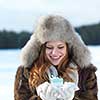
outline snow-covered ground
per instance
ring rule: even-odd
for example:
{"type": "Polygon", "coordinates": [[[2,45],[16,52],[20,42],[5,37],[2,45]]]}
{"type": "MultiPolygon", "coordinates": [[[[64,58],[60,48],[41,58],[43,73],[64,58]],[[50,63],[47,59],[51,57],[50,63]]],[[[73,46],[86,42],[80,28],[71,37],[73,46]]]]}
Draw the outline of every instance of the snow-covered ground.
{"type": "MultiPolygon", "coordinates": [[[[17,68],[20,64],[19,58],[20,50],[0,50],[0,100],[14,100],[13,96],[14,86],[14,81],[15,75],[17,68]]],[[[92,54],[92,59],[93,57],[92,61],[95,66],[96,64],[98,71],[97,69],[96,75],[97,73],[98,85],[99,91],[98,95],[99,99],[100,100],[100,66],[99,68],[100,64],[100,60],[99,62],[100,58],[100,46],[89,46],[89,48],[92,54]]]]}

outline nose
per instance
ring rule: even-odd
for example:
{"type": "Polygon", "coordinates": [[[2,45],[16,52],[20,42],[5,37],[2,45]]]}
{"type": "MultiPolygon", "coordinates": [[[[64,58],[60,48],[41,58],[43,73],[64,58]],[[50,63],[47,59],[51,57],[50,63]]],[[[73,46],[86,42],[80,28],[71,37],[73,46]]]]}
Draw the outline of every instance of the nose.
{"type": "Polygon", "coordinates": [[[58,52],[56,48],[55,47],[52,51],[52,55],[55,56],[59,55],[58,54],[58,52]]]}

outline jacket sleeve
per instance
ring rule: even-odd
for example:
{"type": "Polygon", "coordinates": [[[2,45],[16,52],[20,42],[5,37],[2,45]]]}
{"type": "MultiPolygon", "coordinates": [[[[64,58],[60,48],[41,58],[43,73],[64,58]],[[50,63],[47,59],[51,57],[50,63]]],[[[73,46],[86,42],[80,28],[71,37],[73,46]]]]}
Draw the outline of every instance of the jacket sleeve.
{"type": "Polygon", "coordinates": [[[17,70],[15,78],[14,89],[14,100],[39,100],[36,98],[38,98],[36,94],[35,88],[34,91],[31,91],[29,87],[28,80],[23,74],[23,69],[24,69],[21,65],[17,70]]]}
{"type": "Polygon", "coordinates": [[[84,68],[86,69],[81,70],[79,74],[80,76],[79,82],[79,86],[80,90],[78,91],[76,91],[75,96],[73,100],[98,100],[97,93],[98,93],[97,82],[97,78],[95,73],[96,69],[94,68],[89,69],[91,68],[84,68]]]}

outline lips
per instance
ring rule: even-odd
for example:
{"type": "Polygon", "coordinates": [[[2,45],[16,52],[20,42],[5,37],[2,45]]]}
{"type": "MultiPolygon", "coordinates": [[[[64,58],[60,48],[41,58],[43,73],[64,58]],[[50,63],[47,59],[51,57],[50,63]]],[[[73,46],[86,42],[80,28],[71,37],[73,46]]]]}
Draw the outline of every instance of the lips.
{"type": "Polygon", "coordinates": [[[49,59],[52,64],[54,65],[58,65],[62,58],[62,56],[53,56],[49,55],[49,59]]]}
{"type": "Polygon", "coordinates": [[[50,56],[51,59],[55,60],[59,60],[60,59],[60,55],[59,57],[54,57],[50,56]]]}

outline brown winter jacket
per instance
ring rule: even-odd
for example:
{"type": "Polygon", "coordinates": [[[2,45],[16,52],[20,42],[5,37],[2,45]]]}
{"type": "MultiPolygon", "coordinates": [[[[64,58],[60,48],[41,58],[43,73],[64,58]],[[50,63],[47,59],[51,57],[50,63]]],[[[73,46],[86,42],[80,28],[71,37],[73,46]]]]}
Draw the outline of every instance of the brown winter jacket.
{"type": "MultiPolygon", "coordinates": [[[[98,91],[97,84],[97,78],[95,73],[96,71],[96,67],[94,67],[91,63],[91,65],[85,68],[85,67],[80,69],[79,72],[79,81],[78,85],[80,89],[79,90],[75,92],[75,95],[73,100],[98,100],[97,95],[98,91]]],[[[37,94],[35,89],[31,91],[31,89],[29,87],[28,80],[28,76],[24,70],[24,67],[22,66],[20,66],[17,71],[15,79],[14,90],[14,100],[41,100],[37,95],[37,94]]]]}

